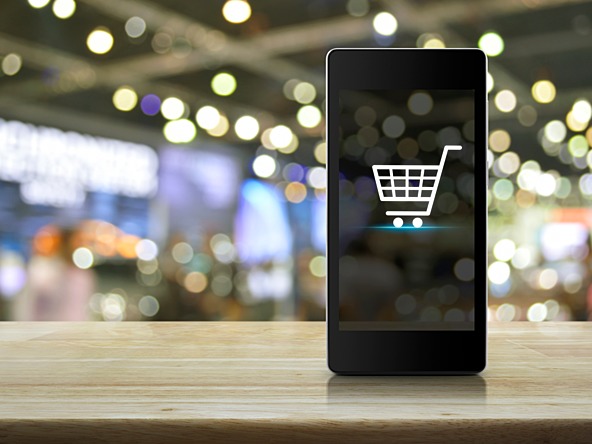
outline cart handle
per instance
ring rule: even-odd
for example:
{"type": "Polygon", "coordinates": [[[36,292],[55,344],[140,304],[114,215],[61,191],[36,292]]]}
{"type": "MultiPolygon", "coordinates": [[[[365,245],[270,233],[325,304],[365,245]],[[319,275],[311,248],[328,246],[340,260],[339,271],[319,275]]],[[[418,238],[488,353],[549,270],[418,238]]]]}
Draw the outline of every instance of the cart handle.
{"type": "Polygon", "coordinates": [[[441,159],[439,167],[439,172],[438,176],[440,175],[448,153],[448,151],[455,151],[462,150],[462,146],[460,145],[445,145],[444,148],[441,159]]]}

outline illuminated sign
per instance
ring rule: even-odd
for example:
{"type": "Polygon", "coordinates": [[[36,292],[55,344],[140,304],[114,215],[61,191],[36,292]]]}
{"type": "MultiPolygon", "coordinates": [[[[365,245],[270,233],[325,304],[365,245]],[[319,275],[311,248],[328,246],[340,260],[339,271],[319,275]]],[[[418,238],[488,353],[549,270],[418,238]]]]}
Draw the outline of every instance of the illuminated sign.
{"type": "Polygon", "coordinates": [[[138,198],[148,198],[154,196],[158,186],[158,157],[154,150],[145,145],[99,137],[14,121],[5,121],[0,118],[0,180],[19,183],[21,197],[25,203],[64,207],[80,206],[84,202],[87,192],[101,192],[138,198]]]}

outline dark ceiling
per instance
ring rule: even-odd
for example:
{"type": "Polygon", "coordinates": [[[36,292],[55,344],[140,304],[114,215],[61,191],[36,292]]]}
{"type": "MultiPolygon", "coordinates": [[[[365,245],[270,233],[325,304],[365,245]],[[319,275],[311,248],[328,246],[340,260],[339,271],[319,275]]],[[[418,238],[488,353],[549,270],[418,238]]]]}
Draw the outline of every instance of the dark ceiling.
{"type": "MultiPolygon", "coordinates": [[[[39,110],[29,120],[44,123],[45,117],[55,125],[57,116],[63,116],[60,127],[69,128],[68,115],[104,123],[102,128],[126,125],[135,130],[161,134],[164,118],[146,116],[137,108],[128,113],[117,111],[112,104],[112,93],[121,85],[131,85],[141,94],[177,95],[189,104],[193,113],[201,104],[212,103],[227,114],[231,122],[244,113],[261,116],[264,124],[286,123],[298,132],[304,144],[318,142],[323,130],[300,130],[294,118],[300,104],[286,98],[282,91],[285,82],[293,78],[312,82],[317,88],[316,106],[323,106],[324,57],[331,47],[416,47],[419,35],[427,32],[440,34],[449,47],[475,47],[480,35],[493,29],[503,37],[506,49],[500,56],[490,59],[490,70],[496,82],[494,91],[508,88],[516,93],[519,105],[533,104],[539,113],[539,121],[532,127],[523,127],[518,123],[515,112],[507,114],[491,109],[491,128],[504,127],[521,144],[524,158],[544,157],[536,141],[536,132],[551,118],[563,119],[576,98],[592,96],[592,3],[554,0],[404,1],[370,1],[368,13],[360,18],[348,15],[347,1],[327,0],[252,0],[253,15],[246,23],[235,25],[224,20],[221,11],[225,1],[152,0],[78,0],[75,14],[67,20],[55,18],[50,5],[35,10],[24,0],[3,0],[0,13],[0,56],[14,51],[23,57],[23,67],[17,75],[0,77],[0,117],[22,117],[24,110],[39,110]],[[97,26],[109,27],[115,39],[114,48],[106,55],[93,55],[86,47],[86,36],[97,26]],[[388,10],[398,18],[399,28],[394,39],[378,41],[372,27],[372,17],[380,10],[388,10]],[[542,78],[553,80],[558,90],[557,100],[547,105],[536,104],[530,94],[531,84],[542,78]],[[238,88],[231,97],[217,97],[210,89],[211,78],[222,69],[237,77],[238,88]],[[165,31],[175,42],[190,43],[190,50],[181,55],[172,50],[157,55],[151,43],[156,33],[165,31]],[[141,39],[130,39],[124,31],[124,22],[133,15],[145,18],[149,30],[141,39]]],[[[224,138],[235,143],[239,140],[230,131],[224,138]]],[[[541,163],[557,161],[541,159],[541,163]]]]}

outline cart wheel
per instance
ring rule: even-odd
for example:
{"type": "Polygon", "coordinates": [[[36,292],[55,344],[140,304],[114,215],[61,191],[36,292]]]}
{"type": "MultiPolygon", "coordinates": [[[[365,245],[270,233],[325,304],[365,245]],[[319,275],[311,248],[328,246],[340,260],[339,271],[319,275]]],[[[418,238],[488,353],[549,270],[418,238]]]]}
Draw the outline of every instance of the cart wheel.
{"type": "Polygon", "coordinates": [[[423,224],[423,222],[421,218],[417,217],[415,218],[414,218],[412,222],[414,227],[416,228],[420,228],[423,224]]]}
{"type": "Polygon", "coordinates": [[[399,217],[398,217],[394,219],[393,224],[395,227],[399,228],[403,226],[403,219],[399,217]]]}

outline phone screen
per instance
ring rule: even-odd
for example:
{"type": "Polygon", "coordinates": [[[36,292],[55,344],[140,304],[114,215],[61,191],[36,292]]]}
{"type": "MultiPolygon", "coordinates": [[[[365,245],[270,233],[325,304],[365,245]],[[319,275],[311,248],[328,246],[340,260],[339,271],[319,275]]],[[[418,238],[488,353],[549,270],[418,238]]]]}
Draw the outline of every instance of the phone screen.
{"type": "Polygon", "coordinates": [[[339,90],[339,127],[340,131],[339,184],[339,330],[372,331],[474,330],[475,296],[475,173],[474,160],[475,90],[420,90],[412,89],[370,90],[339,90]]]}

